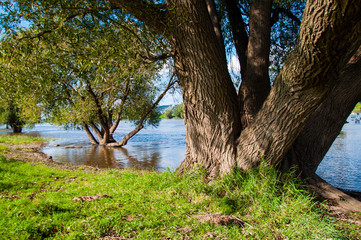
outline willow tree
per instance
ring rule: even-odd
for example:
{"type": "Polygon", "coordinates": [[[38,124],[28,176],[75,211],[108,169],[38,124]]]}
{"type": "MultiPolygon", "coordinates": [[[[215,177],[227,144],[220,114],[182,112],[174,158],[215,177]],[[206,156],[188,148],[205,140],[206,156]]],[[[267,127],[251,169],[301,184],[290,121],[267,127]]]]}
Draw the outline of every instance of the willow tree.
{"type": "MultiPolygon", "coordinates": [[[[187,157],[180,168],[187,169],[194,163],[201,163],[212,173],[226,173],[234,166],[246,169],[256,164],[263,155],[273,164],[279,164],[313,112],[323,101],[328,93],[335,85],[338,74],[355,52],[360,43],[360,9],[357,2],[309,1],[305,10],[296,47],[289,55],[268,96],[250,124],[242,128],[238,96],[228,73],[224,50],[220,46],[212,19],[209,15],[207,1],[167,1],[167,4],[157,4],[144,1],[129,1],[112,0],[113,6],[123,9],[160,33],[169,40],[173,48],[175,66],[183,92],[187,138],[187,157]]],[[[257,67],[267,66],[267,59],[258,56],[269,53],[269,48],[264,40],[270,37],[269,26],[260,23],[271,23],[271,1],[253,1],[251,7],[249,38],[247,48],[247,71],[259,73],[257,67]]]]}
{"type": "MultiPolygon", "coordinates": [[[[240,57],[246,60],[246,67],[242,84],[238,92],[234,87],[229,75],[220,32],[214,12],[214,1],[185,1],[169,0],[165,5],[147,1],[135,1],[111,0],[114,7],[123,9],[160,33],[171,42],[174,53],[173,57],[177,73],[183,93],[186,129],[187,147],[186,159],[182,163],[179,170],[186,171],[198,164],[204,165],[211,176],[226,173],[236,166],[242,169],[248,169],[258,164],[261,157],[265,157],[270,164],[281,165],[293,144],[297,147],[296,139],[305,128],[306,124],[330,95],[334,91],[333,100],[348,98],[335,90],[338,85],[351,89],[355,86],[345,86],[341,79],[341,72],[346,71],[350,58],[355,54],[361,43],[361,5],[356,1],[308,1],[303,16],[297,43],[294,49],[288,56],[271,89],[268,74],[272,1],[268,0],[252,1],[249,22],[249,30],[242,47],[246,50],[240,57]]],[[[293,161],[305,172],[309,170],[306,165],[293,161]]],[[[345,114],[335,116],[341,122],[345,120],[345,114]]],[[[323,151],[328,148],[330,144],[319,144],[323,151]]],[[[311,133],[316,137],[323,127],[311,133]]],[[[306,154],[307,148],[302,148],[301,153],[306,154]]],[[[317,165],[316,161],[308,160],[317,165]]]]}
{"type": "MultiPolygon", "coordinates": [[[[300,134],[310,129],[309,134],[313,135],[315,142],[319,143],[318,135],[330,129],[329,125],[313,129],[310,123],[326,112],[322,107],[328,102],[342,102],[348,97],[340,93],[339,86],[351,92],[358,80],[349,80],[353,83],[348,85],[345,79],[354,63],[359,61],[357,51],[361,42],[361,7],[357,0],[344,0],[336,1],[316,0],[308,1],[302,17],[297,43],[287,57],[271,88],[268,73],[272,21],[276,15],[271,0],[255,0],[251,2],[247,25],[238,16],[238,11],[247,1],[224,1],[234,35],[240,37],[238,53],[242,68],[242,83],[239,89],[235,88],[227,68],[227,62],[222,35],[214,0],[190,0],[186,1],[174,0],[162,1],[128,0],[110,0],[109,9],[118,9],[124,11],[167,39],[172,48],[172,55],[176,73],[182,88],[187,147],[186,157],[179,168],[180,172],[187,171],[197,165],[202,165],[211,176],[226,174],[235,167],[245,170],[257,166],[262,156],[271,164],[287,168],[288,163],[296,164],[304,172],[313,172],[318,160],[312,160],[312,155],[322,155],[330,144],[315,144],[320,151],[307,152],[309,148],[298,145],[303,141],[300,134]],[[308,162],[293,161],[292,157],[305,154],[310,156],[308,162]],[[298,154],[285,158],[290,150],[298,154]]],[[[101,3],[90,1],[84,4],[72,0],[73,10],[86,11],[101,3]]],[[[337,121],[344,122],[346,114],[333,113],[337,121]]],[[[331,135],[330,140],[334,141],[335,135],[331,135]]],[[[71,15],[65,13],[64,20],[71,15]]],[[[352,100],[359,97],[354,94],[352,100]]]]}
{"type": "Polygon", "coordinates": [[[9,65],[7,60],[9,59],[8,53],[14,51],[16,45],[10,44],[6,44],[3,42],[4,38],[0,42],[0,94],[1,118],[0,122],[5,124],[11,127],[14,133],[22,132],[24,126],[30,126],[40,121],[41,112],[41,108],[36,104],[34,90],[29,84],[28,78],[23,78],[24,75],[22,74],[24,69],[18,68],[18,64],[22,64],[25,55],[28,53],[28,49],[21,47],[17,55],[13,57],[12,61],[14,64],[9,65]]]}
{"type": "MultiPolygon", "coordinates": [[[[92,144],[119,146],[126,145],[128,140],[143,128],[144,124],[157,124],[155,108],[164,95],[174,83],[173,77],[166,87],[156,87],[158,79],[157,73],[164,64],[160,61],[156,63],[146,61],[145,57],[139,55],[139,48],[145,46],[148,37],[153,38],[146,32],[138,36],[131,31],[139,31],[137,24],[129,22],[125,19],[121,21],[102,16],[96,19],[86,15],[79,17],[74,17],[51,33],[43,36],[33,36],[32,33],[38,31],[38,26],[32,26],[15,34],[2,39],[4,55],[8,56],[4,67],[15,69],[18,73],[16,79],[27,79],[23,85],[21,81],[14,85],[18,88],[27,89],[37,96],[37,100],[43,111],[43,118],[50,122],[68,126],[82,126],[92,144]],[[116,143],[113,135],[119,124],[121,119],[136,121],[136,128],[124,137],[121,142],[116,143]],[[28,49],[27,53],[22,52],[23,47],[28,49]],[[10,45],[16,48],[4,48],[10,45]]],[[[154,51],[157,45],[149,46],[146,51],[154,51]]]]}

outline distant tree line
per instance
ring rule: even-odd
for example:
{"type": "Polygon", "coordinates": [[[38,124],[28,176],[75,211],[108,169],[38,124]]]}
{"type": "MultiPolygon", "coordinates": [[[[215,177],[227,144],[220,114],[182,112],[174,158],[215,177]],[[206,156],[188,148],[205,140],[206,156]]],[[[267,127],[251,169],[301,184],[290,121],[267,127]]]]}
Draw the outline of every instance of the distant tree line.
{"type": "Polygon", "coordinates": [[[174,119],[172,118],[178,119],[182,119],[184,118],[183,103],[178,105],[177,105],[174,107],[170,107],[166,109],[164,113],[160,116],[160,118],[169,119],[174,119]]]}

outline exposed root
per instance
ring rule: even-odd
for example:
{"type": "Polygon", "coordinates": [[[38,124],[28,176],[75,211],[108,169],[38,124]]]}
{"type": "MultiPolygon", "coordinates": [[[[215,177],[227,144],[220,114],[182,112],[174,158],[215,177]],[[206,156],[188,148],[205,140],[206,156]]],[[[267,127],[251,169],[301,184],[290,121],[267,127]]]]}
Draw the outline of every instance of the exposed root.
{"type": "Polygon", "coordinates": [[[328,200],[328,203],[332,206],[333,206],[337,207],[337,211],[343,211],[344,213],[355,212],[361,212],[361,202],[331,185],[315,174],[309,181],[309,185],[310,189],[320,196],[322,200],[328,200]]]}

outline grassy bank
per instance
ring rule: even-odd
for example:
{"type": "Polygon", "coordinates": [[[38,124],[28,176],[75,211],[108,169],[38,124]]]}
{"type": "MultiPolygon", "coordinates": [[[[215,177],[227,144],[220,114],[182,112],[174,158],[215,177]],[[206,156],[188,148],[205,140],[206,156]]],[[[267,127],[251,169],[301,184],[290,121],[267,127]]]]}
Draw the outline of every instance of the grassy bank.
{"type": "MultiPolygon", "coordinates": [[[[236,172],[218,181],[207,183],[201,171],[191,173],[181,178],[173,172],[154,172],[126,170],[100,170],[84,171],[81,167],[76,170],[68,170],[38,162],[32,163],[8,159],[0,157],[0,239],[40,239],[44,238],[65,239],[189,239],[351,239],[357,239],[361,237],[358,226],[340,222],[329,216],[320,204],[316,204],[300,182],[289,175],[281,175],[272,168],[262,165],[257,169],[247,173],[236,172]],[[235,225],[219,225],[212,223],[198,221],[195,216],[217,212],[226,215],[233,216],[246,222],[245,226],[235,225]],[[98,199],[86,199],[81,196],[98,196],[98,199]]],[[[4,156],[9,149],[0,136],[0,153],[4,156]]]]}

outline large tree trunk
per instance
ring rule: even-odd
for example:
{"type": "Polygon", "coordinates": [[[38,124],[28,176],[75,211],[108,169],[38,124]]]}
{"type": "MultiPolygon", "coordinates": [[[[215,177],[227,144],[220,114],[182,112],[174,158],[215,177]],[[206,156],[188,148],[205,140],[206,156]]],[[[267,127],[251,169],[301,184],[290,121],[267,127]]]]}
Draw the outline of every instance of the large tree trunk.
{"type": "Polygon", "coordinates": [[[281,164],[282,169],[286,170],[293,166],[298,166],[300,171],[310,171],[314,173],[344,125],[348,116],[355,106],[361,99],[361,46],[355,55],[351,59],[347,65],[341,71],[337,84],[328,95],[327,98],[308,121],[304,128],[292,146],[292,147],[284,159],[281,164]]]}
{"type": "Polygon", "coordinates": [[[328,95],[327,98],[308,121],[304,128],[281,163],[281,169],[285,171],[295,166],[297,173],[307,180],[312,190],[313,190],[322,197],[329,200],[334,204],[348,211],[360,211],[361,207],[361,203],[327,183],[315,173],[319,165],[345,123],[347,118],[354,107],[361,98],[361,65],[361,46],[356,53],[342,70],[336,85],[328,95]]]}
{"type": "Polygon", "coordinates": [[[268,71],[269,63],[270,43],[271,21],[272,0],[256,0],[252,2],[250,11],[249,28],[249,40],[246,53],[247,59],[247,65],[239,91],[242,113],[242,126],[245,128],[252,123],[256,115],[259,111],[268,95],[271,88],[268,71]]]}
{"type": "Polygon", "coordinates": [[[240,112],[236,92],[231,81],[219,44],[205,1],[187,0],[189,1],[173,0],[167,1],[167,8],[144,1],[110,0],[114,5],[127,11],[169,39],[175,52],[174,63],[183,93],[185,115],[187,148],[186,157],[179,168],[180,171],[188,170],[195,165],[202,165],[212,175],[227,173],[235,166],[247,169],[257,164],[263,155],[272,164],[279,164],[311,116],[335,84],[339,72],[360,45],[361,37],[361,11],[357,1],[315,0],[308,1],[300,31],[300,36],[296,49],[288,58],[267,99],[251,125],[241,132],[240,112]]]}
{"type": "Polygon", "coordinates": [[[228,172],[235,165],[236,147],[236,140],[240,133],[241,127],[239,104],[236,92],[228,72],[226,59],[224,57],[224,49],[220,49],[220,43],[217,37],[213,23],[208,11],[206,1],[192,0],[185,1],[177,0],[167,0],[167,11],[161,10],[145,1],[137,0],[133,1],[121,0],[111,0],[114,6],[124,9],[169,39],[174,51],[174,63],[179,82],[182,88],[186,131],[186,142],[187,146],[186,157],[179,168],[180,172],[189,170],[198,165],[205,167],[210,175],[217,175],[221,172],[228,172]]]}
{"type": "Polygon", "coordinates": [[[323,101],[328,93],[337,83],[338,74],[360,45],[361,39],[361,10],[358,3],[346,1],[342,2],[336,1],[308,1],[300,30],[300,36],[296,48],[287,59],[280,73],[275,81],[274,86],[252,125],[245,129],[240,136],[237,152],[237,165],[241,168],[246,169],[257,164],[261,157],[265,157],[271,164],[278,165],[281,161],[313,113],[323,101]]]}
{"type": "Polygon", "coordinates": [[[238,103],[236,92],[229,75],[226,62],[224,58],[223,49],[213,46],[220,46],[209,16],[205,2],[191,0],[189,1],[168,1],[176,6],[177,12],[184,23],[180,25],[177,21],[171,25],[179,26],[173,30],[172,35],[171,42],[175,52],[174,61],[177,74],[182,89],[186,129],[186,142],[187,146],[186,157],[179,168],[180,171],[188,170],[196,164],[202,165],[212,175],[216,175],[220,172],[225,172],[235,164],[235,142],[241,128],[238,103]]]}
{"type": "Polygon", "coordinates": [[[11,127],[13,131],[13,133],[21,133],[22,131],[22,126],[15,125],[11,125],[11,127]]]}

